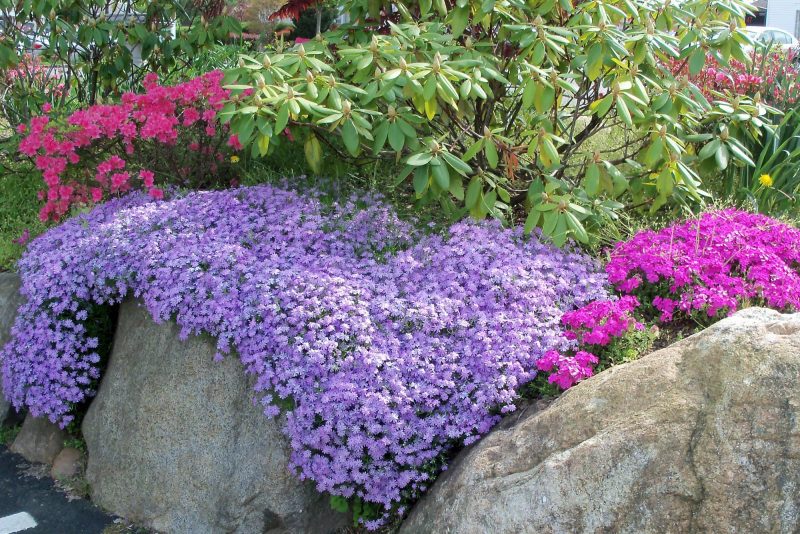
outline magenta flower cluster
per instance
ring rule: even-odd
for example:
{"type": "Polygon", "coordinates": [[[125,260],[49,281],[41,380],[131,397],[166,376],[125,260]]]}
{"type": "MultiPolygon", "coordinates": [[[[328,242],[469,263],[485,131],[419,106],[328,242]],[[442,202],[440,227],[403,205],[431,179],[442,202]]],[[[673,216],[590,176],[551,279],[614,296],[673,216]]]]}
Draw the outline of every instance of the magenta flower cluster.
{"type": "MultiPolygon", "coordinates": [[[[566,328],[565,337],[576,342],[579,347],[602,347],[608,345],[615,338],[623,336],[633,328],[641,330],[645,327],[633,317],[632,313],[639,305],[638,300],[630,295],[614,300],[598,300],[587,304],[579,309],[567,312],[562,316],[561,321],[566,328]]],[[[566,354],[554,349],[547,352],[537,363],[538,370],[549,373],[548,381],[564,389],[568,389],[580,381],[593,375],[595,365],[599,362],[598,356],[585,350],[579,350],[573,355],[566,354]]]]}
{"type": "Polygon", "coordinates": [[[4,390],[14,405],[65,424],[71,420],[70,407],[95,393],[88,386],[99,378],[97,340],[86,335],[86,303],[115,304],[126,298],[139,297],[157,322],[175,320],[185,336],[207,333],[217,338],[219,357],[236,354],[256,380],[256,399],[269,417],[287,409],[285,431],[292,444],[291,466],[301,479],[312,479],[320,491],[379,504],[388,512],[427,487],[441,453],[456,444],[474,442],[500,419],[497,414],[513,411],[517,389],[536,375],[536,362],[550,350],[565,350],[574,343],[564,336],[561,314],[605,297],[606,277],[591,258],[571,249],[561,250],[494,223],[457,223],[444,234],[419,235],[376,198],[361,198],[328,206],[313,196],[266,185],[215,192],[198,192],[168,201],[155,201],[140,193],[111,201],[65,222],[32,241],[20,265],[26,302],[20,309],[11,340],[1,353],[4,390]]]}
{"type": "Polygon", "coordinates": [[[609,279],[621,293],[637,295],[642,304],[651,304],[659,311],[661,320],[670,322],[677,313],[689,314],[700,312],[712,318],[720,313],[731,314],[743,304],[760,304],[779,310],[800,309],[800,230],[767,216],[730,209],[706,213],[697,219],[688,220],[657,231],[642,231],[628,241],[616,244],[606,269],[609,279]]]}

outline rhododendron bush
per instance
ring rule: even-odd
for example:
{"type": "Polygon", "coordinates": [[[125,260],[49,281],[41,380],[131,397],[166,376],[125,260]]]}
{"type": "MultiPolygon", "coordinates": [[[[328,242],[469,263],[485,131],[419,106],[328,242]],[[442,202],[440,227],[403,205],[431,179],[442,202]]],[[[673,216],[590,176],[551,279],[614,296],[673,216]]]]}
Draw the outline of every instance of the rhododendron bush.
{"type": "Polygon", "coordinates": [[[663,322],[692,315],[709,319],[732,313],[745,305],[763,305],[782,311],[800,309],[800,230],[768,216],[730,209],[706,213],[699,217],[656,231],[647,230],[640,232],[627,242],[617,244],[606,267],[609,279],[620,292],[638,296],[642,304],[654,308],[663,322]]]}
{"type": "Polygon", "coordinates": [[[216,70],[175,86],[160,86],[154,73],[145,78],[143,94],[125,93],[118,104],[95,105],[74,112],[63,120],[46,115],[33,118],[29,127],[21,125],[18,132],[26,134],[19,146],[20,152],[34,159],[36,167],[42,172],[47,189],[41,192],[42,199],[46,201],[40,212],[41,220],[59,220],[76,204],[91,204],[134,189],[145,189],[154,199],[163,197],[163,183],[199,187],[207,187],[223,183],[235,182],[236,177],[230,164],[230,152],[241,147],[236,138],[226,134],[227,127],[218,124],[218,114],[230,93],[221,86],[223,74],[216,70]]]}
{"type": "Polygon", "coordinates": [[[418,233],[376,198],[364,197],[326,207],[314,194],[300,194],[269,185],[214,192],[198,192],[168,201],[155,201],[142,192],[115,199],[68,220],[34,240],[19,265],[26,302],[21,308],[2,358],[3,389],[15,406],[66,425],[73,416],[72,407],[90,397],[100,372],[97,340],[87,335],[87,305],[116,304],[125,298],[139,297],[157,322],[175,319],[184,337],[207,332],[217,339],[220,358],[237,356],[256,379],[256,397],[269,417],[287,408],[285,431],[292,446],[291,465],[300,478],[313,480],[321,491],[378,505],[385,514],[426,488],[439,467],[442,453],[458,443],[470,443],[489,430],[503,413],[513,410],[518,388],[536,375],[536,362],[550,350],[566,351],[575,343],[563,333],[561,314],[605,297],[605,277],[593,260],[569,247],[560,249],[494,223],[457,223],[443,235],[418,233]]]}

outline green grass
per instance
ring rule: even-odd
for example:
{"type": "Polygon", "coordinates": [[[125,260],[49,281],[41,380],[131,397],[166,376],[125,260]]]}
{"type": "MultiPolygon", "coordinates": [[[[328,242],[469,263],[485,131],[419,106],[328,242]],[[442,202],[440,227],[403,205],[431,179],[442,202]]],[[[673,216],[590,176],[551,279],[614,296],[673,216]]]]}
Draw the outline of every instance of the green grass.
{"type": "Polygon", "coordinates": [[[24,251],[24,247],[12,242],[28,230],[32,238],[46,230],[46,225],[39,221],[38,214],[41,204],[37,197],[37,191],[43,186],[41,177],[36,173],[18,164],[8,165],[0,165],[0,271],[9,270],[14,270],[17,261],[24,251]]]}

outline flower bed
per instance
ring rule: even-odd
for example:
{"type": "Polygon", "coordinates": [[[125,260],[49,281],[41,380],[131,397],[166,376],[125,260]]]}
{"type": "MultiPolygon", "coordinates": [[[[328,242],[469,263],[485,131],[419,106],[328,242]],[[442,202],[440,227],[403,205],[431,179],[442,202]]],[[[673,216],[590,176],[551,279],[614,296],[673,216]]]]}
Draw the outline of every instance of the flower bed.
{"type": "Polygon", "coordinates": [[[661,321],[671,321],[678,312],[685,317],[698,313],[708,319],[731,314],[743,305],[763,305],[782,311],[800,309],[800,230],[770,217],[730,209],[706,213],[699,218],[676,224],[658,231],[642,231],[626,242],[616,244],[606,269],[609,279],[620,292],[637,296],[642,305],[652,306],[659,312],[661,321]]]}
{"type": "Polygon", "coordinates": [[[286,432],[293,450],[291,466],[301,478],[315,480],[318,490],[375,504],[386,514],[425,488],[440,468],[440,455],[456,444],[473,442],[498,422],[498,413],[511,411],[518,387],[535,377],[537,361],[549,350],[567,350],[574,342],[565,336],[559,319],[563,313],[605,297],[605,277],[590,258],[571,250],[560,250],[493,223],[458,223],[444,235],[419,235],[376,198],[360,198],[326,207],[317,197],[266,186],[216,192],[194,193],[169,201],[155,201],[142,194],[128,195],[71,219],[33,241],[20,265],[27,302],[20,310],[11,341],[2,351],[3,388],[14,404],[67,425],[71,408],[93,394],[91,385],[99,378],[97,340],[87,335],[87,305],[117,303],[130,295],[142,298],[155,321],[177,320],[184,336],[208,332],[218,340],[219,358],[234,352],[257,378],[256,391],[268,417],[287,410],[286,432]]]}

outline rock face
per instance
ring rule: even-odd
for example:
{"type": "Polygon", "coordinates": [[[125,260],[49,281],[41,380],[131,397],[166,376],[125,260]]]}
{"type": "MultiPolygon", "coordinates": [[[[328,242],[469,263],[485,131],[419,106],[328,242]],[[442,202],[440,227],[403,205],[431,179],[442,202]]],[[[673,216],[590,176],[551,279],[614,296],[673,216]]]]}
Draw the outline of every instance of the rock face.
{"type": "Polygon", "coordinates": [[[68,479],[80,475],[84,462],[84,455],[80,450],[70,447],[65,448],[54,458],[50,474],[53,479],[68,479]]]}
{"type": "Polygon", "coordinates": [[[19,433],[10,447],[11,451],[21,455],[29,462],[51,464],[63,448],[63,444],[68,435],[55,424],[45,417],[35,418],[29,414],[26,418],[19,433]]]}
{"type": "Polygon", "coordinates": [[[89,408],[82,427],[88,450],[87,478],[92,488],[92,498],[98,505],[128,519],[165,533],[268,533],[291,532],[323,533],[335,530],[345,518],[332,512],[326,498],[317,493],[311,484],[299,482],[288,470],[289,446],[278,421],[266,419],[260,408],[252,405],[252,388],[240,362],[234,356],[214,363],[214,344],[197,336],[180,342],[175,324],[155,325],[145,310],[132,301],[122,305],[112,355],[97,396],[89,408]]]}
{"type": "Polygon", "coordinates": [[[640,360],[608,370],[568,391],[546,410],[513,415],[472,448],[465,450],[404,522],[401,533],[547,533],[796,532],[800,516],[800,315],[783,315],[764,309],[747,309],[698,334],[640,360]]]}
{"type": "MultiPolygon", "coordinates": [[[[20,281],[18,276],[14,273],[0,272],[0,349],[9,341],[11,326],[12,328],[18,307],[22,304],[22,297],[19,293],[20,281]]],[[[2,388],[2,380],[0,380],[0,425],[2,425],[10,414],[11,405],[5,398],[2,388]]]]}

